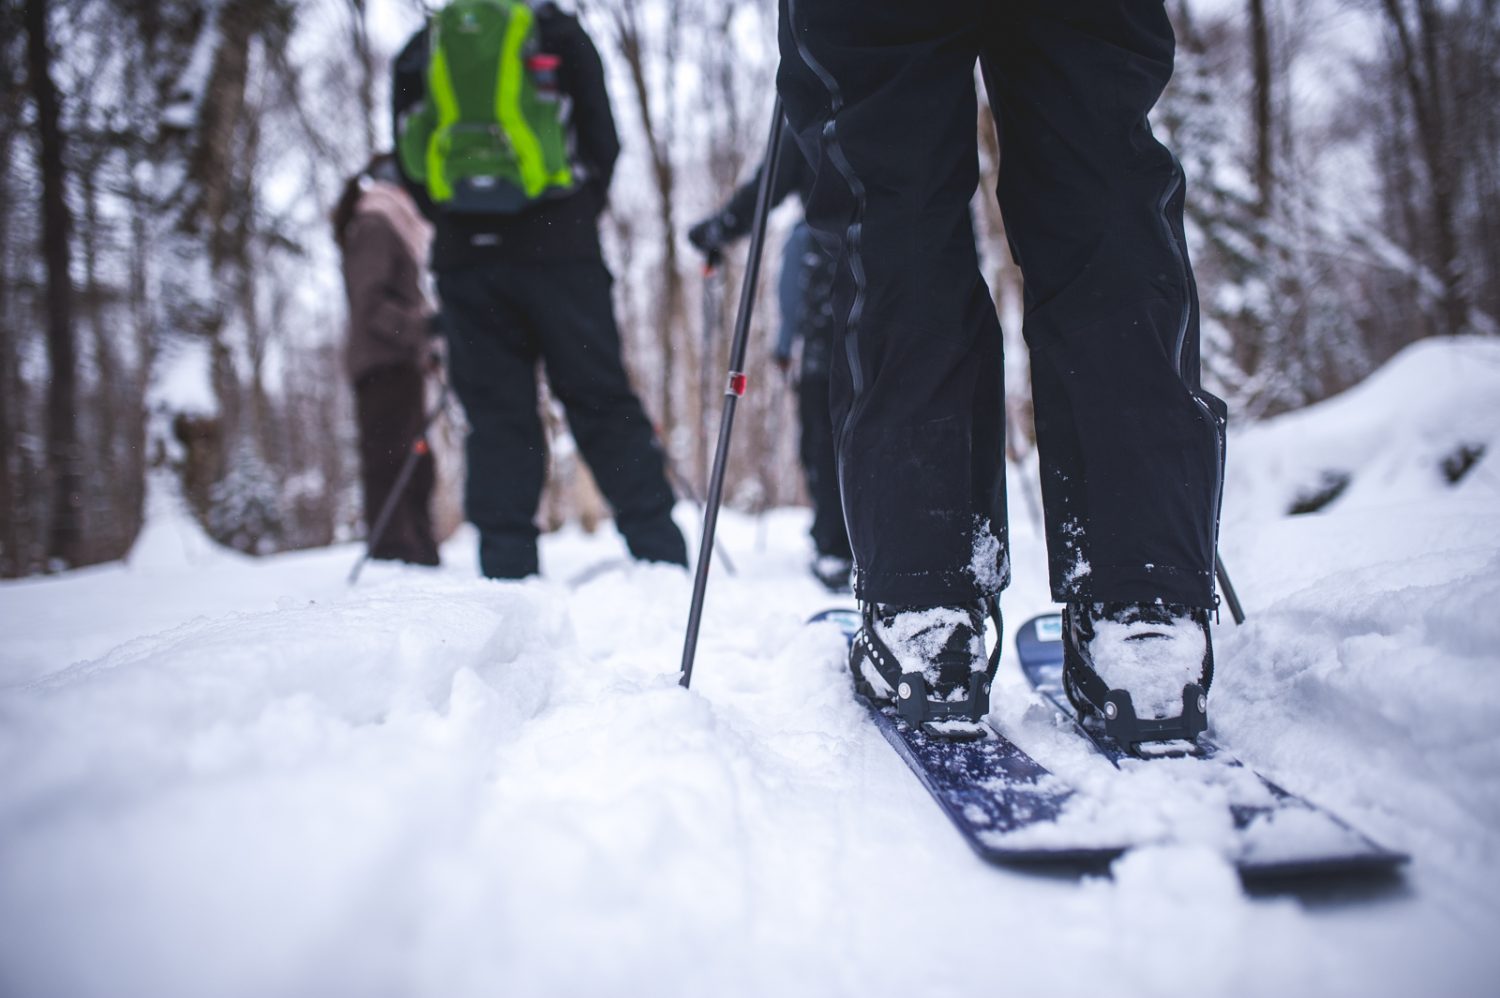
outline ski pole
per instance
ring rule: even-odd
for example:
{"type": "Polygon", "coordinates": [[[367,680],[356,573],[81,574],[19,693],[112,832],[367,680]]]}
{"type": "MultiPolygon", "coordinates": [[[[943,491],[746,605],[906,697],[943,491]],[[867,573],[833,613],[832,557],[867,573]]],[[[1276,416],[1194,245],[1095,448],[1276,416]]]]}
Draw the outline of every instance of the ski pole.
{"type": "Polygon", "coordinates": [[[415,472],[416,466],[421,457],[430,452],[427,433],[434,421],[445,410],[450,390],[448,382],[444,377],[439,397],[429,414],[425,416],[422,426],[409,448],[392,489],[385,500],[368,537],[365,550],[352,568],[347,583],[352,586],[356,583],[364,565],[371,557],[390,522],[397,504],[415,472]]]}
{"type": "Polygon", "coordinates": [[[690,684],[719,509],[721,502],[736,403],[747,389],[747,380],[743,370],[754,296],[758,280],[771,194],[778,167],[782,121],[782,103],[779,94],[774,107],[753,218],[752,232],[734,332],[719,437],[710,480],[692,598],[684,644],[680,684],[686,689],[690,684]]]}
{"type": "Polygon", "coordinates": [[[1216,575],[1233,619],[1237,625],[1243,624],[1246,618],[1239,600],[1230,580],[1221,557],[1216,550],[1215,555],[1215,569],[1216,575]]]}

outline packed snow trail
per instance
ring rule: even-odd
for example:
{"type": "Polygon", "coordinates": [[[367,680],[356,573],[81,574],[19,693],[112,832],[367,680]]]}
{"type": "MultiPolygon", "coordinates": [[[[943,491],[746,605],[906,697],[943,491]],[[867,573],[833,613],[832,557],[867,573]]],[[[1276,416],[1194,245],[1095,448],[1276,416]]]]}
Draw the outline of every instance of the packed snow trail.
{"type": "MultiPolygon", "coordinates": [[[[617,538],[569,531],[543,539],[544,580],[503,584],[475,579],[471,535],[449,544],[440,571],[372,565],[358,588],[344,586],[353,546],[251,561],[201,547],[188,524],[159,509],[132,563],[0,586],[0,995],[24,996],[378,995],[972,995],[977,986],[1018,994],[1489,994],[1500,961],[1500,647],[1500,343],[1462,341],[1404,355],[1358,392],[1234,437],[1223,550],[1251,620],[1215,628],[1220,665],[1210,712],[1217,738],[1257,768],[1414,857],[1403,884],[1386,891],[1249,898],[1222,856],[1211,810],[1174,792],[1164,769],[1115,778],[1024,686],[1007,645],[994,699],[996,720],[1021,746],[1072,784],[1104,794],[1100,822],[1159,843],[1126,854],[1105,878],[1047,877],[995,870],[976,860],[851,698],[837,632],[801,626],[828,599],[806,574],[805,513],[773,512],[767,525],[727,513],[720,530],[741,571],[711,581],[693,690],[675,686],[691,579],[679,569],[628,565],[570,589],[562,582],[623,553],[617,538]],[[1286,502],[1329,469],[1352,476],[1344,495],[1313,516],[1285,518],[1286,502]],[[1434,470],[1458,434],[1490,451],[1454,486],[1434,470]],[[1402,451],[1340,446],[1385,419],[1402,451]]],[[[1047,608],[1042,549],[1017,508],[1006,619],[1014,625],[1047,608]]]]}

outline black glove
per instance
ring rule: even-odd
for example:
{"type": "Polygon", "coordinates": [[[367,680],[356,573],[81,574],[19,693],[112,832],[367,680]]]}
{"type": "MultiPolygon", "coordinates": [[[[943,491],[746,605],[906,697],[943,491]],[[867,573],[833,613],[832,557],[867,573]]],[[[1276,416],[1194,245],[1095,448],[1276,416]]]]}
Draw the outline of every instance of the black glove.
{"type": "Polygon", "coordinates": [[[696,224],[688,232],[688,239],[693,246],[706,255],[714,255],[721,251],[727,241],[721,216],[715,215],[696,224]]]}

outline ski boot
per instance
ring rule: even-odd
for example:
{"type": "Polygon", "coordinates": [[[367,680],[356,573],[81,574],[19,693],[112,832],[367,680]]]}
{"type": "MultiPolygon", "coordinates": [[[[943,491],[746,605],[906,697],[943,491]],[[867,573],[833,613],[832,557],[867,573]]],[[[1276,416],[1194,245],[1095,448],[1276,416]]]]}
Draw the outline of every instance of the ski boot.
{"type": "Polygon", "coordinates": [[[820,553],[810,566],[812,574],[831,594],[844,594],[851,591],[851,578],[853,563],[850,558],[820,553]]]}
{"type": "Polygon", "coordinates": [[[997,597],[990,598],[956,607],[905,608],[861,602],[862,625],[851,644],[850,665],[857,692],[877,703],[894,702],[899,718],[933,736],[953,740],[970,740],[985,737],[983,718],[988,709],[990,687],[999,659],[1002,621],[997,597]],[[984,630],[986,614],[995,622],[997,633],[994,650],[987,658],[984,649],[984,630]]]}
{"type": "Polygon", "coordinates": [[[1062,611],[1064,691],[1081,719],[1102,718],[1104,733],[1134,755],[1173,754],[1168,752],[1143,752],[1138,746],[1154,742],[1192,742],[1207,729],[1207,693],[1213,677],[1213,657],[1207,610],[1178,604],[1152,603],[1068,603],[1062,611]]]}

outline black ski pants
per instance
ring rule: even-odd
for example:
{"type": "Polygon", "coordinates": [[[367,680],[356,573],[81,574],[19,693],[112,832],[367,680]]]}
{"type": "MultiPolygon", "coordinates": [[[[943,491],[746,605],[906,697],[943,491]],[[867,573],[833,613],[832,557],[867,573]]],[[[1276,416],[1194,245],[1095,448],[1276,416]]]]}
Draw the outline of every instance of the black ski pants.
{"type": "Polygon", "coordinates": [[[833,331],[832,305],[829,299],[836,259],[813,240],[805,226],[799,226],[784,250],[780,292],[784,328],[778,349],[789,349],[792,339],[801,339],[802,351],[798,380],[800,439],[799,453],[814,514],[810,532],[818,555],[848,559],[852,557],[840,496],[830,405],[830,377],[833,331]]]}
{"type": "MultiPolygon", "coordinates": [[[[364,373],[354,384],[366,529],[372,530],[399,477],[402,468],[419,436],[424,433],[423,374],[415,364],[380,365],[364,373]]],[[[425,565],[438,565],[439,557],[428,506],[435,481],[434,461],[429,451],[418,457],[410,477],[370,555],[377,559],[390,559],[425,565]]]]}
{"type": "Polygon", "coordinates": [[[807,208],[814,230],[841,247],[833,297],[837,328],[832,398],[842,492],[857,566],[856,590],[864,599],[909,606],[948,605],[996,592],[1007,583],[1001,335],[991,295],[979,272],[969,205],[978,179],[974,66],[978,60],[1001,135],[1000,201],[1010,245],[1025,281],[1025,338],[1029,346],[1053,597],[1060,601],[1166,601],[1211,606],[1225,411],[1200,385],[1196,295],[1182,234],[1182,169],[1152,134],[1146,118],[1171,74],[1175,39],[1162,3],[1133,0],[781,0],[779,88],[799,144],[819,169],[807,208]]]}
{"type": "Polygon", "coordinates": [[[466,515],[479,528],[481,572],[491,578],[520,578],[538,572],[535,518],[546,472],[546,444],[538,407],[537,363],[542,361],[554,396],[562,403],[574,439],[615,515],[616,524],[634,558],[686,565],[686,542],[670,516],[674,501],[655,434],[624,369],[610,294],[611,276],[599,260],[536,263],[489,262],[438,272],[438,283],[448,341],[451,382],[464,407],[470,428],[467,440],[466,515]]]}
{"type": "Polygon", "coordinates": [[[830,408],[830,330],[809,325],[803,341],[798,390],[800,425],[800,457],[814,514],[811,532],[817,554],[850,559],[851,551],[844,520],[838,479],[833,427],[830,408]]]}

